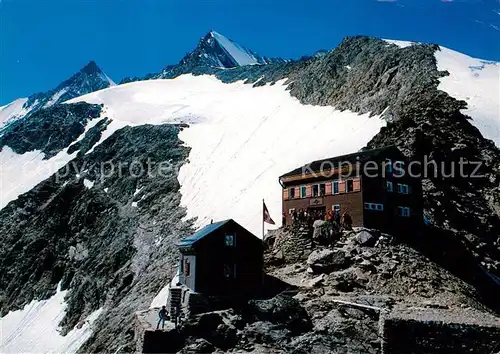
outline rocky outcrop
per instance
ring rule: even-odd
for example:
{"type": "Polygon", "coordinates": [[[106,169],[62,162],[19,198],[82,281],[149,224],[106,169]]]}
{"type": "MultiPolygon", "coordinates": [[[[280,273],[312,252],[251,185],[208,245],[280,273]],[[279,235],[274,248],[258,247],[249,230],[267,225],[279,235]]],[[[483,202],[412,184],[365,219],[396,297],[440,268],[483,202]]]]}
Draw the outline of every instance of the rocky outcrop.
{"type": "MultiPolygon", "coordinates": [[[[420,252],[405,244],[405,237],[393,236],[364,228],[355,228],[350,231],[344,231],[330,247],[314,246],[308,261],[300,260],[293,264],[288,263],[279,265],[268,263],[268,273],[285,281],[299,286],[295,298],[307,312],[314,326],[314,330],[293,336],[267,330],[268,336],[275,339],[279,349],[295,353],[324,353],[334,349],[340,352],[380,353],[385,348],[398,348],[398,352],[405,348],[404,352],[410,353],[419,352],[418,348],[434,345],[447,351],[475,350],[477,342],[484,348],[492,348],[500,342],[491,342],[492,336],[500,330],[493,311],[484,306],[482,297],[475,288],[457,277],[464,277],[464,273],[454,274],[430,260],[420,252]],[[423,333],[447,333],[458,337],[462,332],[467,334],[459,344],[445,340],[441,335],[427,336],[424,343],[400,347],[398,343],[410,343],[400,339],[410,333],[414,328],[423,333]],[[332,269],[324,268],[323,264],[334,254],[342,255],[351,260],[340,268],[332,269]],[[426,320],[433,312],[440,310],[442,315],[433,315],[434,319],[451,318],[447,325],[433,324],[426,320]],[[472,313],[477,318],[491,319],[479,325],[470,322],[472,313]],[[307,272],[308,266],[316,263],[321,264],[315,271],[307,272]],[[359,242],[360,236],[370,243],[359,242]],[[403,320],[401,313],[407,314],[403,320]],[[407,333],[400,336],[395,333],[407,333]]],[[[278,252],[276,243],[269,252],[278,252]]]]}
{"type": "Polygon", "coordinates": [[[265,256],[269,262],[273,262],[277,264],[292,263],[302,260],[306,260],[309,255],[312,251],[312,231],[305,225],[292,225],[284,228],[268,232],[264,240],[266,245],[270,251],[265,256]]]}
{"type": "MultiPolygon", "coordinates": [[[[473,351],[490,352],[499,345],[498,336],[500,329],[497,317],[482,305],[476,292],[473,288],[390,235],[382,234],[375,230],[355,228],[350,231],[343,232],[340,238],[329,248],[314,246],[308,260],[299,260],[295,263],[267,264],[269,273],[291,283],[302,283],[295,290],[266,299],[258,299],[221,311],[214,311],[190,317],[179,331],[179,337],[183,342],[178,353],[189,353],[195,350],[218,353],[224,352],[235,353],[247,352],[258,353],[322,353],[334,351],[340,352],[371,353],[391,352],[414,353],[431,351],[464,353],[473,351]],[[307,270],[307,265],[331,259],[334,254],[352,257],[352,263],[344,264],[341,269],[327,270],[319,275],[310,274],[307,270]],[[378,240],[373,244],[365,245],[358,243],[359,234],[370,235],[378,240]]],[[[273,248],[280,247],[274,242],[273,248]]]]}
{"type": "Polygon", "coordinates": [[[45,159],[51,158],[63,149],[67,147],[79,137],[85,130],[85,125],[91,120],[99,117],[102,110],[102,106],[83,103],[59,105],[35,112],[27,119],[17,120],[7,126],[0,137],[0,149],[7,145],[14,151],[19,154],[35,150],[41,150],[45,155],[45,159]]]}
{"type": "Polygon", "coordinates": [[[133,344],[133,313],[139,309],[145,308],[174,273],[176,261],[176,250],[174,244],[179,238],[192,232],[190,224],[181,221],[186,212],[180,206],[179,184],[177,178],[178,167],[185,161],[189,151],[178,139],[179,126],[153,126],[127,127],[118,131],[88,154],[82,154],[56,174],[6,206],[0,212],[0,233],[3,246],[0,250],[0,304],[2,314],[21,308],[34,299],[45,299],[54,294],[60,282],[62,290],[68,290],[66,315],[61,324],[64,330],[70,329],[98,308],[104,309],[98,321],[98,329],[82,350],[88,352],[115,351],[119,348],[128,352],[133,344]],[[148,173],[141,174],[130,167],[133,161],[135,167],[142,165],[148,173]],[[160,161],[170,161],[170,168],[158,171],[160,161]],[[111,169],[114,161],[122,164],[111,169]]]}
{"type": "Polygon", "coordinates": [[[268,300],[254,300],[250,301],[247,308],[243,309],[243,317],[246,319],[252,319],[256,321],[270,322],[288,329],[293,334],[297,334],[305,332],[311,329],[312,325],[305,310],[300,306],[297,300],[285,295],[278,295],[273,298],[268,300]]]}

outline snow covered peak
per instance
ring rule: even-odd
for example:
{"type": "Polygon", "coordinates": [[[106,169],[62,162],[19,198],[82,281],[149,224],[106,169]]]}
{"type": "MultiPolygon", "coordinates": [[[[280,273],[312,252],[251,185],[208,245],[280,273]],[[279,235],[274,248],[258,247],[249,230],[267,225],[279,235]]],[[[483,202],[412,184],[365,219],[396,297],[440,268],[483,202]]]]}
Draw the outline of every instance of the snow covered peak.
{"type": "MultiPolygon", "coordinates": [[[[218,32],[214,30],[211,30],[203,36],[194,50],[183,57],[181,61],[176,65],[168,65],[160,72],[156,74],[149,74],[143,79],[170,79],[186,73],[209,74],[213,74],[214,69],[229,69],[231,68],[289,62],[289,60],[279,58],[271,58],[260,55],[247,48],[244,47],[218,32]]],[[[122,83],[137,81],[137,78],[125,78],[122,83]]]]}
{"type": "Polygon", "coordinates": [[[261,56],[254,52],[242,46],[218,32],[212,30],[202,37],[195,50],[187,55],[181,60],[180,65],[186,65],[194,67],[204,66],[208,67],[231,68],[240,66],[266,64],[278,61],[284,61],[281,59],[271,59],[261,56]]]}
{"type": "Polygon", "coordinates": [[[227,54],[238,66],[261,64],[263,63],[259,61],[259,57],[249,50],[243,47],[224,36],[215,31],[211,31],[210,34],[217,42],[218,44],[227,54]]]}

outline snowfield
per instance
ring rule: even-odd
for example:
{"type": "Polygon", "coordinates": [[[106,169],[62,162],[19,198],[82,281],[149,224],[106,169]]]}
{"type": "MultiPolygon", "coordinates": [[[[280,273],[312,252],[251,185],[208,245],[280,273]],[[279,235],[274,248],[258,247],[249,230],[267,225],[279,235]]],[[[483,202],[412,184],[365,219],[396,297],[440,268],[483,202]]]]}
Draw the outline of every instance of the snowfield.
{"type": "Polygon", "coordinates": [[[496,146],[500,147],[500,63],[481,60],[466,55],[441,46],[441,50],[435,53],[438,70],[442,71],[446,70],[451,74],[440,79],[440,84],[438,88],[446,92],[451,96],[457,99],[466,101],[468,106],[462,113],[472,117],[471,123],[477,128],[485,138],[493,140],[496,146]]]}
{"type": "Polygon", "coordinates": [[[92,333],[92,327],[102,311],[102,309],[97,310],[88,316],[86,320],[81,323],[69,332],[66,336],[61,336],[60,331],[59,324],[64,317],[67,305],[64,300],[68,291],[62,291],[58,288],[57,293],[47,300],[39,301],[33,301],[21,310],[9,312],[6,316],[0,319],[0,353],[75,353],[90,336],[92,333]]]}
{"type": "MultiPolygon", "coordinates": [[[[456,99],[466,101],[468,106],[462,113],[472,117],[471,123],[479,130],[484,137],[493,141],[500,148],[500,63],[474,58],[456,51],[440,46],[440,50],[435,52],[435,56],[437,63],[437,69],[440,71],[448,71],[451,75],[440,78],[440,84],[438,88],[456,99]]],[[[391,40],[383,39],[388,43],[397,45],[401,48],[405,48],[419,43],[405,41],[391,40]]]]}
{"type": "Polygon", "coordinates": [[[68,103],[83,101],[90,103],[103,103],[109,116],[112,120],[99,143],[124,126],[129,125],[176,123],[190,123],[190,127],[180,132],[180,137],[191,149],[188,163],[181,168],[179,176],[182,197],[181,202],[188,209],[188,218],[198,218],[196,224],[199,228],[213,220],[233,218],[256,235],[262,237],[262,199],[264,199],[277,226],[281,223],[281,187],[278,182],[278,177],[292,169],[314,160],[357,151],[362,147],[385,125],[385,121],[376,116],[369,118],[368,114],[360,115],[349,111],[340,112],[332,107],[306,106],[290,95],[283,83],[255,88],[242,82],[226,84],[211,76],[184,75],[172,80],[157,80],[136,82],[113,87],[70,100],[68,103]]]}
{"type": "Polygon", "coordinates": [[[0,107],[0,128],[1,128],[8,123],[12,121],[22,117],[30,111],[22,107],[29,100],[26,98],[20,98],[4,106],[0,107]]]}
{"type": "Polygon", "coordinates": [[[59,168],[63,167],[77,155],[77,151],[72,154],[67,154],[65,149],[50,159],[44,160],[44,153],[38,150],[27,152],[21,155],[17,154],[9,146],[4,146],[0,152],[0,210],[4,207],[11,201],[17,199],[18,196],[29,191],[42,181],[48,178],[56,172],[59,168]]]}

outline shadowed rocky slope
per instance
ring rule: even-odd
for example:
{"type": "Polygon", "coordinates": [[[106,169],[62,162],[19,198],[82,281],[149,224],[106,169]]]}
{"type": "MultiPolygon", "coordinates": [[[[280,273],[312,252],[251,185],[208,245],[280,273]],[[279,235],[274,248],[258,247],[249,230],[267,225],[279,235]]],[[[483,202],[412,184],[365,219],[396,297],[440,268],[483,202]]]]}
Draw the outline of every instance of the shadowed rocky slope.
{"type": "Polygon", "coordinates": [[[133,128],[127,127],[117,132],[87,155],[81,155],[56,175],[43,182],[0,211],[2,243],[0,254],[0,303],[2,314],[20,308],[33,299],[45,299],[53,295],[60,281],[63,289],[69,289],[67,314],[62,323],[63,328],[70,329],[92,312],[103,306],[107,309],[98,320],[102,323],[84,351],[113,351],[121,347],[125,351],[132,340],[133,313],[139,308],[147,307],[158,290],[162,287],[174,271],[176,253],[172,245],[175,240],[191,231],[188,224],[180,222],[185,213],[180,206],[179,184],[176,177],[179,164],[185,160],[189,151],[176,137],[180,128],[173,126],[141,126],[133,128]],[[172,165],[160,174],[158,162],[169,161],[172,165]],[[147,175],[139,175],[138,165],[147,166],[151,166],[147,175]],[[111,162],[122,162],[121,168],[110,171],[111,162]],[[83,184],[85,179],[94,183],[90,189],[83,184]]]}

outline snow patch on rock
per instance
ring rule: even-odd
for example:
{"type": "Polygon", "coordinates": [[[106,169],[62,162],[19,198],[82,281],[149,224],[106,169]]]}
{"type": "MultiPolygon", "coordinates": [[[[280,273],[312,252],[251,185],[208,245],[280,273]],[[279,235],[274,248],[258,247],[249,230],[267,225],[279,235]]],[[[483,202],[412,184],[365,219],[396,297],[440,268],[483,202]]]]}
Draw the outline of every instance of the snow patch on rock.
{"type": "MultiPolygon", "coordinates": [[[[0,198],[0,210],[4,207],[11,201],[17,199],[18,196],[29,191],[39,183],[51,176],[77,156],[78,150],[70,154],[67,153],[68,149],[75,143],[83,139],[86,133],[102,119],[104,111],[99,118],[93,119],[88,122],[83,133],[69,146],[61,151],[56,155],[49,159],[44,159],[45,155],[42,151],[38,150],[30,151],[23,154],[18,154],[12,150],[9,146],[4,146],[0,151],[0,185],[1,189],[0,198]]],[[[80,178],[79,173],[75,177],[80,178]]]]}
{"type": "Polygon", "coordinates": [[[84,185],[87,189],[91,189],[94,185],[95,182],[91,181],[87,179],[84,179],[83,183],[84,185]]]}
{"type": "Polygon", "coordinates": [[[409,41],[396,40],[386,39],[382,39],[387,43],[396,45],[401,48],[406,48],[415,45],[419,44],[420,43],[409,41]]]}
{"type": "Polygon", "coordinates": [[[0,320],[1,326],[0,349],[0,353],[31,353],[35,352],[42,353],[75,353],[87,339],[91,336],[94,324],[103,310],[102,308],[92,313],[83,321],[73,329],[65,336],[61,335],[59,325],[65,315],[67,305],[64,299],[68,291],[62,291],[59,286],[56,294],[47,300],[37,301],[33,301],[25,306],[22,310],[12,311],[0,320]]]}

